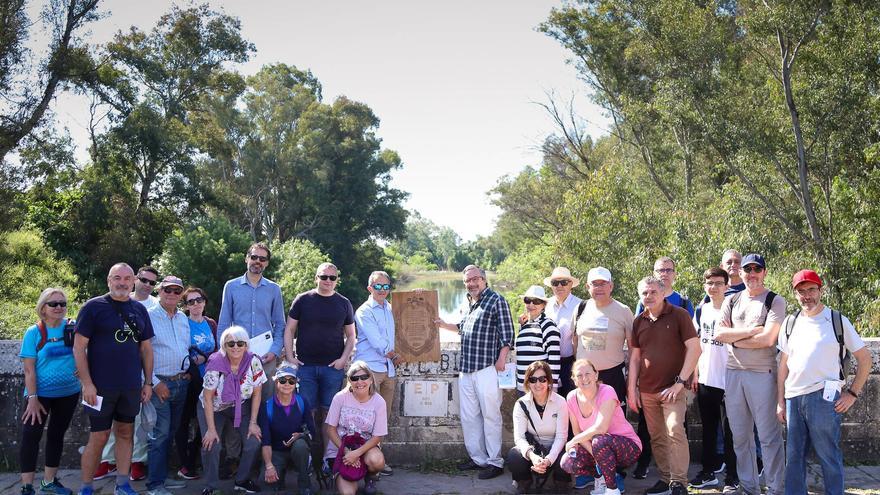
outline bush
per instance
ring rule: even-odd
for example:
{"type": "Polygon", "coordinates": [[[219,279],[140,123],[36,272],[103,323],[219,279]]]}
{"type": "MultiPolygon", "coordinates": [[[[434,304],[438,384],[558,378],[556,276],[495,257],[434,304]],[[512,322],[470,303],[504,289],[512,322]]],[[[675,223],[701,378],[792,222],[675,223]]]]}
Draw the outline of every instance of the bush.
{"type": "Polygon", "coordinates": [[[289,304],[297,294],[315,288],[314,276],[317,266],[324,262],[331,262],[330,257],[311,242],[304,239],[291,239],[273,247],[271,278],[281,286],[282,293],[285,301],[289,304]]]}

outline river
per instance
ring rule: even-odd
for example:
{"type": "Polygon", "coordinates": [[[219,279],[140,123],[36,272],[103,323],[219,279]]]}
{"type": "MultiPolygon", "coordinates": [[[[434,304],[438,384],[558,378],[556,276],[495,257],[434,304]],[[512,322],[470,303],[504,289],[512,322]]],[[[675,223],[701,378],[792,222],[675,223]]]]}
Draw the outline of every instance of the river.
{"type": "MultiPolygon", "coordinates": [[[[440,318],[450,323],[459,322],[462,316],[461,309],[466,302],[467,293],[459,273],[455,272],[433,272],[424,274],[419,274],[411,280],[394,288],[400,291],[408,291],[418,288],[438,291],[438,310],[440,318]]],[[[441,329],[440,334],[441,342],[456,342],[460,340],[457,333],[441,329]]]]}

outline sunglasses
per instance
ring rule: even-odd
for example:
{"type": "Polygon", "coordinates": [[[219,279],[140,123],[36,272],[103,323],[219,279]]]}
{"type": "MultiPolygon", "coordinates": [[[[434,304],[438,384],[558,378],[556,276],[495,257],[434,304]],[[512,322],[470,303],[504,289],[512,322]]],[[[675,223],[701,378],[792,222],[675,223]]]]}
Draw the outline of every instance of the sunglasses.
{"type": "Polygon", "coordinates": [[[297,379],[293,377],[281,377],[276,381],[280,384],[292,384],[290,385],[296,384],[297,379]]]}
{"type": "Polygon", "coordinates": [[[546,376],[542,376],[534,377],[536,376],[533,376],[529,377],[528,382],[531,384],[538,383],[536,382],[544,383],[548,382],[548,378],[546,376]]]}
{"type": "Polygon", "coordinates": [[[569,285],[570,281],[566,279],[561,279],[563,280],[551,280],[551,286],[555,287],[560,286],[564,287],[568,285],[569,285]]]}
{"type": "Polygon", "coordinates": [[[166,287],[161,290],[167,294],[174,294],[179,295],[183,293],[183,288],[178,288],[166,287]]]}
{"type": "Polygon", "coordinates": [[[268,261],[270,259],[266,256],[262,256],[253,254],[249,256],[250,260],[255,261],[259,261],[264,263],[268,261]]]}
{"type": "Polygon", "coordinates": [[[328,280],[332,281],[336,281],[338,277],[335,275],[319,275],[317,276],[320,280],[324,280],[324,281],[328,280]]]}
{"type": "Polygon", "coordinates": [[[375,290],[382,290],[387,291],[391,289],[391,284],[380,284],[376,283],[378,284],[373,284],[372,287],[375,290]]]}
{"type": "Polygon", "coordinates": [[[143,277],[138,277],[138,280],[146,285],[155,286],[158,284],[158,280],[151,280],[147,278],[143,277]]]}
{"type": "Polygon", "coordinates": [[[749,265],[741,268],[745,273],[760,273],[764,271],[764,267],[758,266],[749,265]]]}
{"type": "Polygon", "coordinates": [[[238,347],[244,347],[248,345],[248,341],[227,341],[225,346],[232,348],[237,346],[238,347]]]}
{"type": "Polygon", "coordinates": [[[190,306],[200,303],[205,302],[205,298],[200,296],[192,299],[188,299],[186,302],[187,305],[190,306]]]}
{"type": "Polygon", "coordinates": [[[364,381],[369,379],[371,375],[365,374],[363,375],[353,375],[349,377],[350,382],[355,382],[364,380],[364,381]]]}
{"type": "Polygon", "coordinates": [[[59,306],[63,308],[68,306],[66,301],[51,301],[46,303],[46,306],[53,308],[59,307],[59,306]]]}
{"type": "Polygon", "coordinates": [[[545,304],[545,301],[538,298],[536,298],[524,297],[523,300],[524,304],[528,305],[529,304],[537,305],[541,305],[545,304]]]}

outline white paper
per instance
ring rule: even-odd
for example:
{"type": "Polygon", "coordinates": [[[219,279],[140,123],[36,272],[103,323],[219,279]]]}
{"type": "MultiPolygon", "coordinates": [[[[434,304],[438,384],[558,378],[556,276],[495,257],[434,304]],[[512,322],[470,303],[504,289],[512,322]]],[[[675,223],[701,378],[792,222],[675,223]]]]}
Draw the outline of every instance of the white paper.
{"type": "Polygon", "coordinates": [[[263,333],[253,337],[249,341],[249,351],[257,356],[263,356],[269,352],[273,343],[273,337],[271,331],[267,331],[263,333]]]}
{"type": "Polygon", "coordinates": [[[842,387],[842,383],[837,380],[826,380],[824,384],[823,399],[830,402],[834,401],[835,395],[840,391],[842,387]]]}
{"type": "Polygon", "coordinates": [[[94,406],[88,403],[87,403],[85,399],[84,399],[80,402],[87,407],[88,407],[100,412],[101,410],[102,405],[103,401],[103,397],[99,395],[96,395],[96,403],[94,406]]]}
{"type": "Polygon", "coordinates": [[[497,373],[498,375],[498,385],[500,389],[516,389],[516,364],[509,362],[505,364],[505,370],[497,373]]]}

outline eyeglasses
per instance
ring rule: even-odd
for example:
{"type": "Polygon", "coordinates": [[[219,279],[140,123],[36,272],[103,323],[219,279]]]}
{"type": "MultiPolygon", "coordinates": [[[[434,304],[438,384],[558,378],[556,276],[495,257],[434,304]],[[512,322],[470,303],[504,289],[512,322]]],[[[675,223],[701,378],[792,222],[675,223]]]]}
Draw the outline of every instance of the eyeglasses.
{"type": "Polygon", "coordinates": [[[226,346],[231,348],[236,346],[240,347],[244,347],[248,345],[248,341],[226,341],[226,346]]]}
{"type": "Polygon", "coordinates": [[[373,284],[372,287],[373,289],[378,291],[381,290],[387,291],[391,290],[391,284],[380,284],[376,283],[378,284],[373,284]]]}
{"type": "Polygon", "coordinates": [[[673,268],[662,268],[658,269],[655,269],[654,272],[660,274],[665,274],[672,273],[676,270],[673,268]]]}
{"type": "Polygon", "coordinates": [[[151,280],[147,278],[143,277],[138,277],[138,280],[146,285],[155,286],[158,284],[158,280],[151,280]]]}
{"type": "Polygon", "coordinates": [[[537,298],[524,297],[523,300],[524,304],[529,305],[527,304],[538,305],[542,305],[546,304],[544,300],[537,298]]]}
{"type": "Polygon", "coordinates": [[[480,276],[476,276],[464,280],[465,283],[473,283],[477,281],[482,279],[482,277],[480,276]]]}
{"type": "Polygon", "coordinates": [[[326,281],[326,280],[335,281],[338,279],[337,275],[318,275],[317,277],[321,280],[326,281]]]}
{"type": "Polygon", "coordinates": [[[292,384],[290,385],[296,384],[297,379],[294,377],[282,377],[276,380],[280,384],[292,384]]]}
{"type": "Polygon", "coordinates": [[[746,273],[760,273],[764,271],[764,267],[763,267],[756,265],[750,265],[740,268],[746,273]]]}
{"type": "Polygon", "coordinates": [[[721,287],[727,285],[725,282],[720,282],[722,281],[713,282],[707,281],[703,284],[708,287],[721,287]]]}
{"type": "Polygon", "coordinates": [[[200,296],[192,299],[188,299],[186,302],[187,305],[190,306],[200,303],[205,302],[205,298],[200,296]]]}
{"type": "Polygon", "coordinates": [[[59,307],[59,306],[63,308],[68,306],[66,301],[51,301],[46,303],[46,306],[53,308],[59,307]]]}
{"type": "Polygon", "coordinates": [[[350,382],[355,382],[364,380],[364,381],[369,379],[371,375],[365,374],[363,375],[353,375],[349,377],[350,382]]]}
{"type": "Polygon", "coordinates": [[[178,295],[182,294],[183,290],[182,288],[178,288],[166,287],[161,290],[167,294],[173,294],[171,293],[178,295]]]}
{"type": "Polygon", "coordinates": [[[540,376],[534,377],[536,376],[530,376],[528,380],[529,383],[532,384],[539,382],[541,383],[545,383],[549,380],[547,376],[540,376]]]}
{"type": "Polygon", "coordinates": [[[560,286],[564,287],[569,285],[570,281],[566,279],[561,279],[563,280],[551,280],[551,286],[555,287],[560,286]]]}
{"type": "Polygon", "coordinates": [[[266,256],[263,256],[252,254],[248,257],[253,261],[259,261],[264,263],[268,261],[270,259],[266,256]]]}

